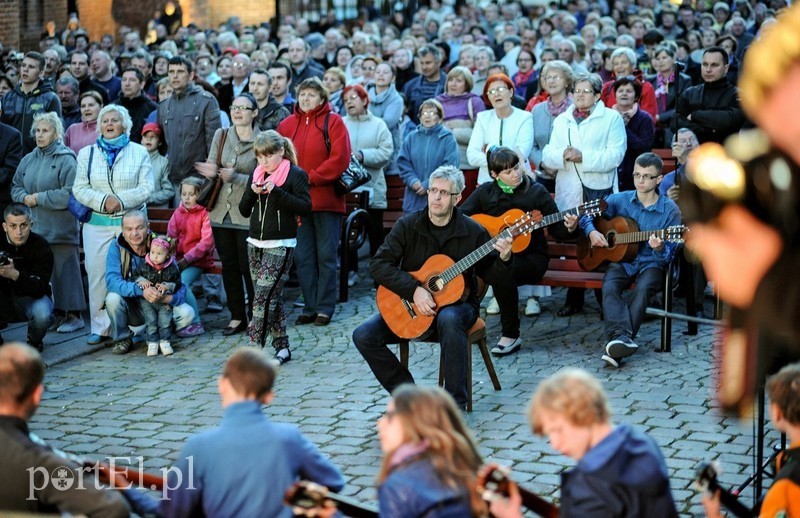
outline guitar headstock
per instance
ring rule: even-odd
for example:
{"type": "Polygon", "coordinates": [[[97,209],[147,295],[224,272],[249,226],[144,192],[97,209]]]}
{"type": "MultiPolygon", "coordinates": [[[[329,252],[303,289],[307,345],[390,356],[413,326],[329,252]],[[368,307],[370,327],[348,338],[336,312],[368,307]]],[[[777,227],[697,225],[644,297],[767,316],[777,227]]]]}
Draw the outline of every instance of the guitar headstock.
{"type": "MultiPolygon", "coordinates": [[[[510,237],[515,237],[535,230],[537,224],[536,217],[531,212],[527,212],[517,220],[510,226],[506,229],[510,233],[510,237]]],[[[541,217],[538,218],[540,221],[541,217]]]]}
{"type": "Polygon", "coordinates": [[[284,503],[291,507],[297,507],[303,509],[314,509],[324,507],[329,492],[326,487],[309,481],[297,481],[284,493],[284,503]]]}
{"type": "Polygon", "coordinates": [[[667,241],[680,243],[684,242],[685,238],[685,233],[689,231],[688,227],[684,225],[674,225],[676,226],[671,226],[664,229],[664,234],[663,239],[667,241]]]}
{"type": "Polygon", "coordinates": [[[579,214],[585,214],[590,217],[593,218],[601,215],[607,206],[605,200],[593,200],[583,204],[578,207],[579,214]]]}
{"type": "Polygon", "coordinates": [[[718,464],[714,462],[706,462],[704,461],[699,464],[696,470],[696,478],[694,483],[696,488],[700,491],[714,491],[718,485],[718,477],[721,470],[718,464]]]}
{"type": "Polygon", "coordinates": [[[482,499],[486,501],[490,501],[500,496],[508,498],[509,494],[510,476],[510,471],[507,467],[492,463],[484,466],[479,472],[476,481],[476,488],[482,499]]]}

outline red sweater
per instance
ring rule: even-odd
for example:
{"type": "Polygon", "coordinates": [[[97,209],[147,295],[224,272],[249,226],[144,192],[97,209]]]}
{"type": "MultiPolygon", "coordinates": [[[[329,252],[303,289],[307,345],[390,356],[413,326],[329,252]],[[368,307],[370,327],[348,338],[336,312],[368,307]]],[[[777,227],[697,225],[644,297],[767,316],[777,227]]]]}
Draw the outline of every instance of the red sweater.
{"type": "Polygon", "coordinates": [[[331,111],[329,102],[307,113],[303,112],[297,105],[293,115],[284,119],[279,125],[277,131],[282,135],[292,140],[297,152],[298,166],[307,172],[313,211],[326,211],[345,214],[345,196],[338,196],[334,190],[333,185],[349,165],[351,149],[348,131],[341,117],[331,111]],[[331,144],[330,155],[325,144],[323,131],[326,114],[330,114],[328,125],[328,132],[331,144]]]}
{"type": "Polygon", "coordinates": [[[213,268],[215,247],[209,215],[205,207],[197,205],[188,210],[181,204],[175,210],[168,224],[168,236],[178,240],[176,255],[178,260],[185,259],[190,266],[196,266],[206,270],[213,268]]]}

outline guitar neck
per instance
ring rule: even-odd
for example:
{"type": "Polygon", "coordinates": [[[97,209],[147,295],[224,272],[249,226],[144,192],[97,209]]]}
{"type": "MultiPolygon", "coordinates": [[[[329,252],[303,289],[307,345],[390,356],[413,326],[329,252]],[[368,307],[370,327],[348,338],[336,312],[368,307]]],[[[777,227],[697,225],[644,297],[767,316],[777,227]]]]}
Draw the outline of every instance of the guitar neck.
{"type": "Polygon", "coordinates": [[[444,271],[440,277],[445,284],[453,280],[493,251],[494,251],[494,243],[501,239],[508,237],[514,237],[510,229],[507,229],[485,243],[477,249],[466,256],[444,271]]]}
{"type": "Polygon", "coordinates": [[[378,518],[378,510],[373,506],[362,503],[352,498],[330,492],[327,497],[335,502],[338,509],[346,516],[354,518],[378,518]]]}
{"type": "Polygon", "coordinates": [[[524,506],[538,515],[547,518],[559,518],[559,510],[556,506],[534,493],[519,486],[518,488],[524,506]]]}
{"type": "Polygon", "coordinates": [[[647,241],[652,234],[664,240],[666,233],[666,229],[661,229],[657,230],[651,230],[622,233],[617,233],[614,238],[616,244],[627,244],[647,241]]]}
{"type": "Polygon", "coordinates": [[[543,217],[541,221],[534,226],[534,229],[538,229],[546,227],[563,221],[565,215],[573,215],[580,216],[582,212],[582,207],[576,207],[551,214],[543,217]]]}

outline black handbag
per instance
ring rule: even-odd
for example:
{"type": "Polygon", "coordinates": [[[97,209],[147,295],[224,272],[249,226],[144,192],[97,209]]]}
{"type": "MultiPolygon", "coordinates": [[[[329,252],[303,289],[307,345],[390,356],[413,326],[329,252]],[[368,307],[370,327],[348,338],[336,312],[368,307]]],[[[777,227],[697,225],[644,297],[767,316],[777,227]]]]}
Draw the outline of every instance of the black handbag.
{"type": "Polygon", "coordinates": [[[338,181],[334,185],[335,192],[340,195],[344,195],[365,184],[371,180],[371,176],[357,159],[352,153],[348,167],[342,174],[338,181]]]}
{"type": "MultiPolygon", "coordinates": [[[[351,153],[350,161],[347,168],[340,177],[334,184],[334,190],[338,195],[342,196],[367,183],[372,179],[370,174],[357,159],[355,155],[351,153]]],[[[328,122],[330,114],[326,114],[323,129],[323,135],[328,153],[330,156],[331,145],[328,130],[328,122]]]]}
{"type": "MultiPolygon", "coordinates": [[[[67,207],[70,213],[81,223],[86,223],[91,219],[93,211],[90,207],[85,206],[76,199],[73,194],[70,194],[67,207]]],[[[91,176],[91,172],[94,150],[94,146],[91,146],[87,172],[87,180],[90,180],[91,176]]]]}

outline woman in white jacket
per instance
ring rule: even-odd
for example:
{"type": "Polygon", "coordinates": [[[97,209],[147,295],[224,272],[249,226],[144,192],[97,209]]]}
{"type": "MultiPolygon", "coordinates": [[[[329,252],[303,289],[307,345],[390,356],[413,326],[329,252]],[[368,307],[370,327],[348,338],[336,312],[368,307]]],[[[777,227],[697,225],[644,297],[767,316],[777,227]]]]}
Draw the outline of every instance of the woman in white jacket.
{"type": "Polygon", "coordinates": [[[478,185],[492,180],[487,168],[486,151],[491,145],[504,146],[514,150],[523,158],[521,162],[526,172],[531,173],[527,159],[533,146],[533,126],[530,112],[513,107],[510,103],[514,93],[514,83],[504,74],[495,74],[488,77],[484,86],[483,95],[486,106],[490,106],[494,109],[483,111],[477,114],[475,125],[467,149],[467,158],[471,166],[479,168],[478,185]]]}
{"type": "MultiPolygon", "coordinates": [[[[384,238],[383,213],[387,206],[387,187],[383,169],[390,163],[394,147],[392,135],[385,122],[368,111],[370,99],[366,90],[360,85],[349,85],[344,88],[342,96],[347,115],[344,119],[348,132],[354,156],[371,175],[371,180],[356,190],[365,190],[369,192],[369,204],[368,211],[370,218],[370,256],[374,255],[384,238]]],[[[350,263],[356,270],[349,273],[348,284],[352,287],[357,281],[357,258],[352,258],[350,263]]]]}
{"type": "MultiPolygon", "coordinates": [[[[542,151],[542,161],[545,167],[556,170],[555,201],[561,211],[575,207],[587,201],[604,197],[618,190],[617,170],[623,159],[627,146],[627,139],[624,122],[617,111],[605,107],[600,100],[602,81],[598,74],[576,75],[573,93],[574,104],[555,119],[550,140],[542,151]]],[[[569,288],[566,303],[558,312],[558,316],[569,316],[583,310],[584,289],[569,288]]]]}

